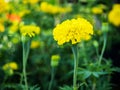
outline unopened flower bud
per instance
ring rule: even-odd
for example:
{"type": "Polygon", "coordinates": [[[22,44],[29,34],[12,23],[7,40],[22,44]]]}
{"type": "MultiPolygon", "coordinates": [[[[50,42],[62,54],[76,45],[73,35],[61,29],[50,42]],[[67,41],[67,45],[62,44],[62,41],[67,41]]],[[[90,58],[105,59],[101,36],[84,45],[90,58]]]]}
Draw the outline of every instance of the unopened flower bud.
{"type": "Polygon", "coordinates": [[[58,55],[52,55],[51,60],[51,66],[54,67],[58,66],[60,58],[60,56],[58,55]]]}

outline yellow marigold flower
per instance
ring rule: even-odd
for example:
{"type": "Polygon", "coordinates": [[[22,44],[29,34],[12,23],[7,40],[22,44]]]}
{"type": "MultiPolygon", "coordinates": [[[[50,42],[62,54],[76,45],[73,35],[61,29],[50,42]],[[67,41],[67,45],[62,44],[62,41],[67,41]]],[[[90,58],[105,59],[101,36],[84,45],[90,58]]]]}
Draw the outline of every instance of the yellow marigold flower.
{"type": "Polygon", "coordinates": [[[82,40],[86,40],[90,39],[92,34],[93,34],[93,27],[86,19],[82,18],[78,18],[78,19],[67,20],[60,24],[59,24],[54,28],[53,33],[54,39],[57,41],[58,45],[62,45],[67,42],[72,42],[70,43],[75,44],[81,42],[82,40]]]}
{"type": "Polygon", "coordinates": [[[40,10],[44,12],[54,14],[58,13],[58,9],[60,9],[56,6],[54,6],[46,2],[42,2],[40,6],[40,10]]]}
{"type": "Polygon", "coordinates": [[[18,68],[18,66],[16,62],[9,62],[11,63],[5,63],[7,64],[3,65],[3,68],[2,66],[3,70],[9,70],[7,69],[17,70],[18,68]]]}
{"type": "Polygon", "coordinates": [[[115,4],[114,6],[113,4],[113,9],[109,12],[108,17],[109,22],[116,26],[120,26],[120,4],[115,4]]]}
{"type": "Polygon", "coordinates": [[[44,12],[52,14],[63,13],[69,12],[73,9],[72,8],[68,7],[63,7],[52,5],[46,2],[42,2],[40,6],[40,10],[44,12]]]}
{"type": "Polygon", "coordinates": [[[113,9],[120,9],[120,4],[114,4],[113,7],[113,9]]]}
{"type": "Polygon", "coordinates": [[[59,13],[65,13],[73,11],[72,10],[72,8],[70,7],[59,7],[59,13]]]}
{"type": "Polygon", "coordinates": [[[9,8],[8,4],[4,1],[6,0],[0,0],[0,13],[2,13],[8,10],[9,8]]]}
{"type": "Polygon", "coordinates": [[[104,12],[102,11],[108,8],[103,4],[100,4],[92,8],[92,13],[95,14],[102,14],[104,12]]]}
{"type": "Polygon", "coordinates": [[[37,48],[40,46],[40,41],[32,41],[31,43],[31,47],[32,49],[37,48]]]}
{"type": "Polygon", "coordinates": [[[52,55],[51,58],[51,66],[55,67],[56,65],[57,67],[60,59],[60,56],[58,55],[52,55]]]}
{"type": "Polygon", "coordinates": [[[33,25],[23,25],[22,27],[21,25],[20,31],[23,36],[27,36],[32,37],[36,35],[34,34],[39,34],[40,32],[40,27],[33,25]]]}
{"type": "Polygon", "coordinates": [[[27,14],[31,13],[31,11],[27,9],[23,9],[22,11],[18,11],[20,12],[18,13],[20,17],[22,17],[27,14]]]}
{"type": "Polygon", "coordinates": [[[5,26],[0,23],[0,32],[4,32],[5,28],[3,27],[5,26]]]}
{"type": "Polygon", "coordinates": [[[9,28],[9,33],[12,34],[18,31],[18,24],[20,23],[16,22],[13,22],[11,26],[9,28]]]}
{"type": "Polygon", "coordinates": [[[39,2],[41,0],[23,0],[24,5],[25,4],[30,3],[31,4],[35,4],[39,2]]]}
{"type": "Polygon", "coordinates": [[[103,9],[99,7],[93,7],[92,9],[92,13],[95,14],[102,14],[103,13],[103,9]]]}

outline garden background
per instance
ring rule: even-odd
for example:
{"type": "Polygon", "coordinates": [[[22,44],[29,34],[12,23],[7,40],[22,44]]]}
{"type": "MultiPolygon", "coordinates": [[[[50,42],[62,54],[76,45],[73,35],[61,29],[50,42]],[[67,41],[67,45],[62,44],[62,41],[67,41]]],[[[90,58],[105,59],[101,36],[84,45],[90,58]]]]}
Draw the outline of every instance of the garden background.
{"type": "Polygon", "coordinates": [[[120,0],[0,0],[0,90],[120,90],[120,46],[120,0]],[[58,24],[60,24],[66,20],[70,20],[74,18],[75,19],[80,18],[84,18],[92,24],[94,33],[89,40],[82,41],[77,44],[78,48],[78,57],[77,80],[77,89],[74,89],[73,80],[74,58],[71,47],[70,43],[59,45],[58,46],[58,42],[54,38],[53,31],[58,24]],[[24,75],[26,71],[27,85],[29,87],[26,87],[26,83],[24,75]],[[27,34],[21,27],[29,26],[26,28],[27,34]],[[33,28],[37,31],[30,32],[33,28]],[[31,43],[27,44],[28,40],[31,43]],[[24,65],[26,65],[24,69],[23,70],[24,65]]]}

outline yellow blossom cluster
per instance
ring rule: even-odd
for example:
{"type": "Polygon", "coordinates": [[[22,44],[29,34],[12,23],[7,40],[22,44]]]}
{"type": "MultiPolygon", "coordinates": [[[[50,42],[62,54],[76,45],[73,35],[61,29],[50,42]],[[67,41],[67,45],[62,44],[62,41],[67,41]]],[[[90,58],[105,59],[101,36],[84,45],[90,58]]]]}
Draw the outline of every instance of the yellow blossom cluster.
{"type": "Polygon", "coordinates": [[[33,25],[23,25],[22,27],[21,25],[20,31],[23,36],[27,36],[31,37],[35,36],[35,35],[40,33],[40,27],[33,25]]]}
{"type": "Polygon", "coordinates": [[[62,45],[67,42],[69,42],[73,44],[75,44],[81,42],[83,40],[88,40],[90,39],[92,34],[93,34],[93,27],[90,23],[90,21],[89,23],[86,19],[82,18],[77,18],[79,19],[75,19],[67,20],[65,21],[60,24],[59,24],[54,28],[53,32],[53,36],[56,41],[57,41],[58,45],[62,45]]]}
{"type": "Polygon", "coordinates": [[[92,13],[95,14],[102,14],[103,12],[102,8],[97,7],[93,7],[92,9],[92,13]]]}
{"type": "Polygon", "coordinates": [[[0,23],[0,32],[4,32],[5,28],[3,24],[0,23]]]}
{"type": "Polygon", "coordinates": [[[23,0],[24,5],[25,4],[29,4],[27,3],[31,4],[35,4],[39,2],[41,0],[23,0]]]}
{"type": "Polygon", "coordinates": [[[104,11],[107,7],[105,5],[101,4],[98,5],[92,8],[92,13],[95,14],[102,14],[103,13],[103,9],[104,11]]]}
{"type": "Polygon", "coordinates": [[[40,41],[35,41],[35,40],[31,42],[31,44],[30,48],[34,49],[39,47],[40,45],[40,41]]]}
{"type": "Polygon", "coordinates": [[[6,12],[9,8],[9,4],[6,2],[4,1],[6,0],[0,0],[0,13],[6,12]]]}
{"type": "Polygon", "coordinates": [[[116,26],[120,26],[120,4],[114,4],[112,10],[109,12],[108,17],[109,22],[116,26]]]}
{"type": "Polygon", "coordinates": [[[11,26],[9,28],[9,33],[12,34],[18,31],[18,23],[14,22],[13,22],[11,26]]]}
{"type": "Polygon", "coordinates": [[[3,70],[5,70],[9,68],[14,69],[12,70],[17,70],[18,68],[18,64],[17,66],[16,62],[9,62],[11,63],[7,63],[3,66],[3,70]]]}
{"type": "Polygon", "coordinates": [[[14,73],[13,70],[17,70],[18,68],[18,66],[16,62],[8,62],[10,63],[6,63],[5,66],[4,64],[2,68],[7,75],[12,75],[14,73]]]}
{"type": "Polygon", "coordinates": [[[52,5],[46,2],[42,2],[40,6],[40,10],[44,12],[52,14],[63,13],[70,12],[72,9],[69,7],[65,7],[67,8],[63,7],[52,5]]]}

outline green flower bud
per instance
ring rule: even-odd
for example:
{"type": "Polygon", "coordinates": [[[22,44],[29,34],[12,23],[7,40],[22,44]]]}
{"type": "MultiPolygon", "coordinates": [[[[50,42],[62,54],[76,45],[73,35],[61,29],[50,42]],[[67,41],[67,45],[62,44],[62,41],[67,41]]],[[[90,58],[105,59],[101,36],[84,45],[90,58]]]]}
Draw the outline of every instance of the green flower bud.
{"type": "Polygon", "coordinates": [[[102,31],[104,32],[108,32],[109,26],[107,25],[109,24],[105,22],[103,23],[102,24],[102,31]]]}
{"type": "Polygon", "coordinates": [[[6,75],[11,76],[15,73],[14,72],[13,69],[10,68],[4,71],[6,75]]]}
{"type": "Polygon", "coordinates": [[[60,58],[60,56],[58,55],[52,55],[51,60],[51,66],[54,67],[58,66],[60,58]]]}
{"type": "Polygon", "coordinates": [[[96,47],[96,49],[99,45],[99,44],[95,39],[93,42],[94,47],[96,47]]]}

